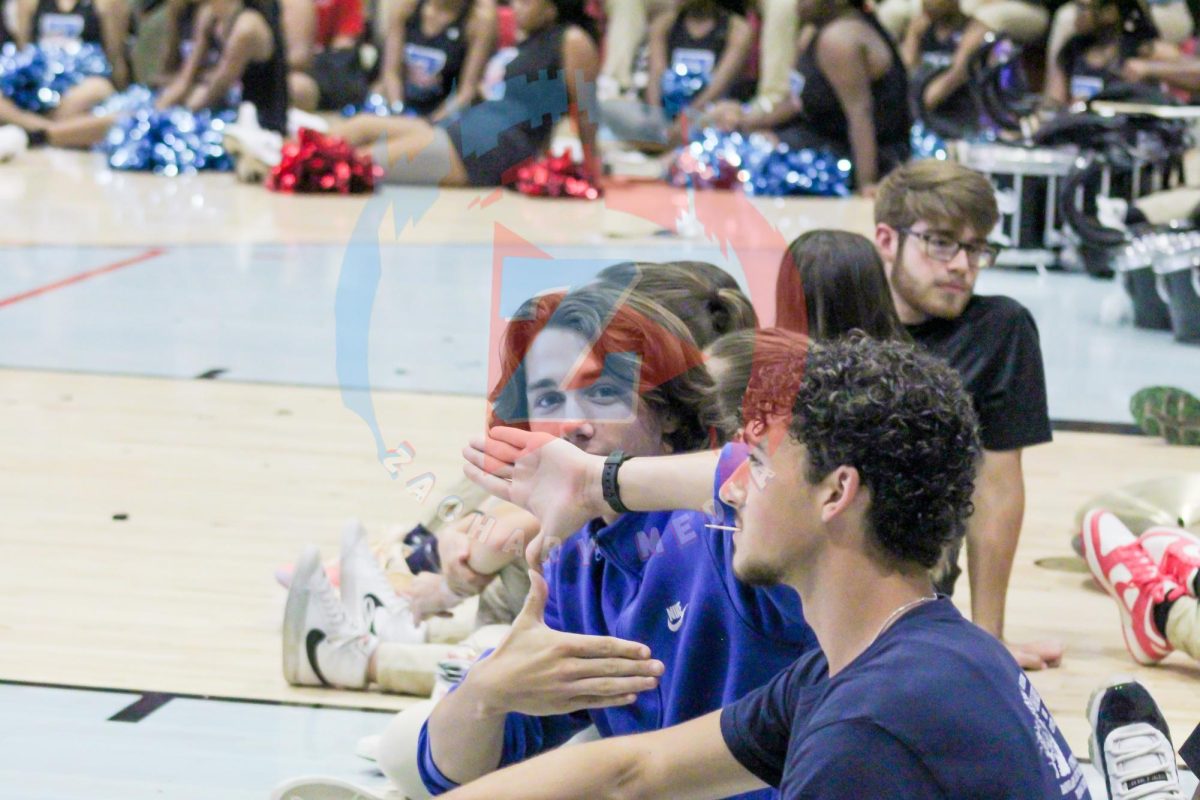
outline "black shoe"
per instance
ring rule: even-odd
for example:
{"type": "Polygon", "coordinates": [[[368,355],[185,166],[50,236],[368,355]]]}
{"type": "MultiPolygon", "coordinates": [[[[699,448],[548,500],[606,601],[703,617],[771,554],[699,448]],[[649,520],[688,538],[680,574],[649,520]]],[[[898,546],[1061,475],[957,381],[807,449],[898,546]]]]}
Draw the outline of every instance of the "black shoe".
{"type": "Polygon", "coordinates": [[[1111,800],[1185,800],[1180,786],[1174,751],[1167,724],[1157,705],[1147,690],[1133,678],[1121,678],[1101,687],[1092,694],[1088,707],[1088,717],[1092,728],[1089,749],[1094,767],[1104,775],[1111,800]]]}

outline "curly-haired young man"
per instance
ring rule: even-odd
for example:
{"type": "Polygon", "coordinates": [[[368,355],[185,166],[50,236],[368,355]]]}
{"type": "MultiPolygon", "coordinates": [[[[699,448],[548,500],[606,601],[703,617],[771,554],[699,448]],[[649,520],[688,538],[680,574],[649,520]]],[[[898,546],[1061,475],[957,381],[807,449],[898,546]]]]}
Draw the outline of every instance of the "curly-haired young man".
{"type": "MultiPolygon", "coordinates": [[[[1024,515],[1025,491],[1022,463],[1023,449],[1052,440],[1038,327],[1029,311],[1011,297],[974,295],[978,272],[994,263],[997,251],[986,239],[999,218],[994,191],[987,177],[956,163],[928,160],[908,164],[892,172],[880,185],[875,208],[875,244],[884,263],[897,313],[915,341],[950,364],[958,372],[979,416],[983,453],[966,541],[973,621],[1003,640],[1006,595],[1024,515]]],[[[1059,643],[1008,644],[1020,664],[1029,670],[1057,666],[1063,654],[1059,643]]],[[[939,571],[938,589],[951,594],[958,574],[958,548],[952,548],[939,571]]]]}
{"type": "MultiPolygon", "coordinates": [[[[723,709],[661,731],[562,750],[497,773],[447,795],[457,799],[634,797],[721,798],[768,783],[785,798],[1088,798],[1087,783],[1050,715],[1020,668],[998,640],[963,618],[947,598],[933,594],[928,572],[947,543],[961,536],[969,514],[979,448],[976,417],[954,371],[908,345],[854,337],[774,356],[775,364],[756,363],[747,389],[752,456],[720,490],[735,510],[734,571],[744,581],[787,584],[797,589],[822,651],[803,656],[766,685],[723,709]]],[[[559,532],[617,502],[632,508],[699,507],[710,495],[713,458],[708,454],[633,459],[604,479],[603,460],[519,430],[498,428],[466,450],[468,477],[544,519],[560,515],[553,528],[559,532]]]]}

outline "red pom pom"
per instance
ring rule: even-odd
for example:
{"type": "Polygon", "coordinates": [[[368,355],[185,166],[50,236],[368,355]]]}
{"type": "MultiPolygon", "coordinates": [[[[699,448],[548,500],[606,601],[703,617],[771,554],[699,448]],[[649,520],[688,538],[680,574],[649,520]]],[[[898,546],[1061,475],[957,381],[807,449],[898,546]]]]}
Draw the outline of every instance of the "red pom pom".
{"type": "Polygon", "coordinates": [[[573,162],[569,154],[565,153],[558,156],[545,156],[518,168],[513,186],[517,191],[528,196],[549,197],[567,197],[590,200],[598,199],[603,193],[602,188],[596,184],[581,164],[573,162]]]}
{"type": "Polygon", "coordinates": [[[677,187],[689,187],[705,189],[731,189],[738,185],[738,168],[728,162],[723,154],[706,152],[698,154],[694,148],[699,146],[695,145],[689,147],[685,146],[678,151],[668,168],[667,179],[670,184],[677,187]]]}
{"type": "Polygon", "coordinates": [[[382,173],[369,156],[360,156],[343,139],[324,135],[309,129],[300,129],[298,142],[288,143],[283,149],[280,164],[273,169],[267,180],[267,187],[273,191],[304,193],[335,193],[346,194],[369,193],[374,190],[375,181],[382,173]]]}

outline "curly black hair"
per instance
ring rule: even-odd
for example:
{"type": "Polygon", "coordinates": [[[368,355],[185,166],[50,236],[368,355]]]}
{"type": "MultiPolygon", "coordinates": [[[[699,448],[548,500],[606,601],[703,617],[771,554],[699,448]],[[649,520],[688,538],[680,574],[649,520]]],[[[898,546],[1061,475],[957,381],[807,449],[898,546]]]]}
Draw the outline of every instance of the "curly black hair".
{"type": "Polygon", "coordinates": [[[875,341],[858,333],[843,338],[811,344],[793,409],[790,434],[807,448],[810,481],[817,482],[841,465],[855,467],[871,495],[867,517],[869,534],[884,553],[896,561],[933,568],[947,544],[961,537],[973,509],[971,499],[981,450],[977,417],[956,373],[943,362],[904,343],[875,341]]]}

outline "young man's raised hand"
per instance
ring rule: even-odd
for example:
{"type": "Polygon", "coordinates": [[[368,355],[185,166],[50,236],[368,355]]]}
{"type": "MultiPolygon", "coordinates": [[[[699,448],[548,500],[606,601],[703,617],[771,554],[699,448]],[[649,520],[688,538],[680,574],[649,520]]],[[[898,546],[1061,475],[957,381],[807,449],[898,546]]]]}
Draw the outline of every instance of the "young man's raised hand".
{"type": "Polygon", "coordinates": [[[638,693],[656,688],[664,668],[661,662],[651,659],[650,649],[643,644],[618,638],[565,633],[549,628],[544,621],[549,588],[541,574],[531,571],[531,587],[524,606],[507,636],[492,654],[472,668],[469,681],[483,708],[496,713],[517,712],[534,716],[544,716],[634,703],[638,693]]]}
{"type": "Polygon", "coordinates": [[[603,514],[608,510],[599,493],[599,474],[603,467],[603,460],[580,450],[569,443],[546,433],[533,433],[514,428],[493,427],[485,436],[473,438],[463,452],[465,460],[464,475],[494,495],[523,508],[536,516],[541,523],[540,534],[528,545],[527,560],[536,569],[555,546],[560,545],[586,522],[603,514]]]}

